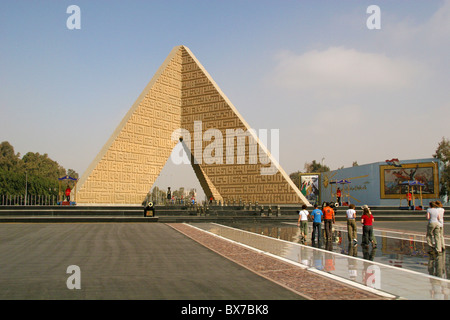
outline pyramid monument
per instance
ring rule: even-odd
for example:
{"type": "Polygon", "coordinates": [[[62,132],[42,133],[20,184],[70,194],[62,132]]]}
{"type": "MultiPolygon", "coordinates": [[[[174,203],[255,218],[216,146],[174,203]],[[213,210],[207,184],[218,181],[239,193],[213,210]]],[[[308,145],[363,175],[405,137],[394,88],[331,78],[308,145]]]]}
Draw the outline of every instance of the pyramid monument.
{"type": "Polygon", "coordinates": [[[141,205],[172,153],[175,146],[182,140],[183,148],[207,197],[223,202],[238,201],[266,204],[310,204],[283,170],[274,157],[238,112],[190,50],[184,46],[178,46],[173,49],[77,183],[76,202],[80,205],[141,205]]]}

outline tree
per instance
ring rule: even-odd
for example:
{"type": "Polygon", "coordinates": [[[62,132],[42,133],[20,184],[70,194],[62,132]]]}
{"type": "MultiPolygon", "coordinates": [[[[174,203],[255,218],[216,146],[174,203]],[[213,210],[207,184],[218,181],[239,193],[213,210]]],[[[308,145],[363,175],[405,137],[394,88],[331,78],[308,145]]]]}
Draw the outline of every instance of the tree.
{"type": "MultiPolygon", "coordinates": [[[[324,165],[324,166],[315,160],[314,160],[310,163],[305,163],[304,168],[304,173],[315,173],[326,172],[331,171],[329,167],[324,165]]],[[[303,172],[299,171],[297,171],[290,174],[289,175],[290,178],[297,187],[301,186],[300,185],[300,179],[299,175],[303,172]]]]}
{"type": "Polygon", "coordinates": [[[0,169],[6,171],[10,172],[11,171],[18,171],[16,170],[19,166],[20,160],[20,154],[15,154],[13,146],[9,143],[9,142],[5,141],[0,144],[0,169]]]}
{"type": "Polygon", "coordinates": [[[314,160],[310,163],[305,163],[304,167],[305,173],[311,173],[326,172],[330,171],[330,168],[328,166],[324,165],[323,165],[315,160],[314,160]]]}
{"type": "Polygon", "coordinates": [[[184,187],[180,187],[178,190],[174,190],[172,194],[175,198],[179,199],[184,198],[185,191],[184,193],[184,187]]]}
{"type": "Polygon", "coordinates": [[[41,155],[38,153],[28,152],[22,159],[26,169],[29,174],[34,175],[41,177],[45,177],[56,181],[59,178],[66,175],[66,170],[55,161],[49,158],[47,154],[41,155]]]}
{"type": "Polygon", "coordinates": [[[440,185],[441,183],[440,195],[442,196],[450,194],[450,141],[444,137],[443,137],[436,150],[436,153],[432,156],[437,159],[438,159],[442,162],[443,168],[441,174],[440,185]]]}
{"type": "MultiPolygon", "coordinates": [[[[65,176],[67,171],[55,161],[49,158],[47,154],[42,155],[38,153],[28,152],[21,159],[19,153],[16,154],[12,145],[9,142],[5,141],[0,144],[0,195],[24,195],[27,186],[27,194],[46,196],[57,195],[59,188],[58,178],[65,176]]],[[[74,170],[69,169],[67,174],[77,179],[78,175],[74,170]]]]}
{"type": "Polygon", "coordinates": [[[299,171],[298,171],[291,173],[289,176],[290,178],[297,187],[299,187],[300,183],[300,179],[299,175],[302,173],[299,171]]]}
{"type": "Polygon", "coordinates": [[[68,169],[67,171],[67,175],[71,176],[70,177],[78,179],[79,175],[76,171],[72,169],[68,169]]]}
{"type": "Polygon", "coordinates": [[[152,190],[151,194],[152,198],[155,203],[164,203],[165,199],[166,199],[167,195],[166,191],[159,189],[158,185],[157,187],[156,185],[152,190]]]}

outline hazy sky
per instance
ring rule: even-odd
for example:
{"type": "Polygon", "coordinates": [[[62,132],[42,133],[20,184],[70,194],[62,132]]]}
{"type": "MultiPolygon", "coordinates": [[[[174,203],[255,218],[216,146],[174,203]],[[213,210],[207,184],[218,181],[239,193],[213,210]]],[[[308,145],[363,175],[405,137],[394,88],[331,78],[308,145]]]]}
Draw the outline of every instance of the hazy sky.
{"type": "MultiPolygon", "coordinates": [[[[174,46],[183,45],[188,46],[253,129],[280,129],[280,163],[287,173],[303,170],[305,162],[322,161],[332,169],[351,166],[353,161],[363,164],[394,158],[410,159],[431,157],[442,137],[449,138],[450,102],[450,1],[426,0],[390,1],[320,1],[260,1],[241,0],[177,1],[43,1],[1,0],[0,5],[0,140],[10,142],[22,155],[29,151],[45,153],[65,167],[83,173],[174,46]],[[368,5],[378,5],[381,11],[381,30],[371,30],[366,27],[368,5]],[[78,5],[81,11],[81,29],[69,30],[65,23],[71,15],[66,12],[69,5],[78,5]]],[[[172,185],[188,168],[170,169],[163,186],[172,185]]],[[[192,179],[192,171],[186,174],[192,179]]]]}

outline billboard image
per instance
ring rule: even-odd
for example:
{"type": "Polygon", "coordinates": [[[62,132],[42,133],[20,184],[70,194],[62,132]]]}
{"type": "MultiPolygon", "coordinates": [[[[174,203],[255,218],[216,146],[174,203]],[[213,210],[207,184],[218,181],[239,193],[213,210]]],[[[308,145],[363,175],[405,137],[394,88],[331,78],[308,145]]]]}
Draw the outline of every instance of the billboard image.
{"type": "Polygon", "coordinates": [[[307,173],[309,174],[300,174],[300,190],[310,203],[317,203],[321,200],[319,198],[320,196],[320,175],[319,173],[315,173],[311,174],[307,173]]]}
{"type": "Polygon", "coordinates": [[[432,198],[437,197],[439,190],[436,164],[431,162],[432,163],[418,163],[404,164],[400,167],[396,167],[387,165],[380,165],[380,176],[381,198],[398,198],[407,193],[407,186],[400,183],[410,181],[416,181],[423,184],[420,191],[419,187],[415,187],[415,192],[417,193],[421,192],[424,198],[432,198]]]}

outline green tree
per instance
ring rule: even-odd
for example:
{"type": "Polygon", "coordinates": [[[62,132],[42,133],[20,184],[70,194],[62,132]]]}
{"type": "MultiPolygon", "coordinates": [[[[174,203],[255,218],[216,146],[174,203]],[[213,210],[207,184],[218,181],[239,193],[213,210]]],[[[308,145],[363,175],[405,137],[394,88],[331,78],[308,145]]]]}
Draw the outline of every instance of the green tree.
{"type": "Polygon", "coordinates": [[[173,191],[173,196],[174,196],[179,199],[181,199],[182,195],[184,198],[184,187],[181,187],[177,190],[173,191]]]}
{"type": "MultiPolygon", "coordinates": [[[[5,141],[0,144],[0,195],[24,195],[27,186],[27,194],[38,195],[52,195],[57,196],[59,187],[58,177],[66,176],[66,170],[55,161],[49,158],[47,154],[42,155],[38,153],[29,152],[21,158],[19,153],[16,154],[12,145],[9,142],[5,141]]],[[[78,178],[78,174],[70,168],[67,172],[72,177],[78,178]]],[[[63,186],[65,190],[67,182],[63,186]]]]}
{"type": "Polygon", "coordinates": [[[55,161],[49,158],[47,154],[41,155],[38,153],[28,152],[22,159],[26,169],[29,174],[34,176],[45,177],[49,179],[56,180],[61,177],[66,175],[66,170],[55,161]]]}
{"type": "MultiPolygon", "coordinates": [[[[23,156],[22,160],[28,176],[28,193],[38,195],[57,195],[59,190],[59,178],[66,175],[66,170],[55,161],[49,158],[47,154],[42,155],[38,153],[29,152],[23,156]]],[[[68,181],[64,181],[61,186],[64,190],[67,186],[68,181]]]]}
{"type": "Polygon", "coordinates": [[[69,175],[69,176],[77,179],[79,178],[79,174],[74,170],[72,169],[68,169],[67,171],[67,175],[69,175]]]}
{"type": "Polygon", "coordinates": [[[313,173],[326,172],[330,171],[330,168],[328,166],[324,165],[323,165],[315,160],[314,160],[310,163],[305,163],[304,167],[305,173],[313,173]]]}
{"type": "Polygon", "coordinates": [[[158,186],[156,186],[152,189],[151,196],[155,204],[158,203],[164,203],[164,202],[167,197],[167,192],[161,189],[160,190],[158,186]]]}
{"type": "Polygon", "coordinates": [[[434,158],[439,159],[442,163],[443,168],[441,174],[440,185],[441,183],[440,195],[442,196],[450,194],[450,141],[444,137],[443,137],[436,150],[436,152],[433,156],[434,158]]]}
{"type": "Polygon", "coordinates": [[[25,174],[20,173],[13,171],[0,170],[0,195],[14,195],[25,194],[25,174]]]}
{"type": "Polygon", "coordinates": [[[0,169],[6,171],[10,172],[11,171],[17,171],[17,170],[20,166],[20,154],[15,154],[14,148],[13,147],[9,142],[5,141],[0,144],[0,169]]]}
{"type": "Polygon", "coordinates": [[[290,178],[297,187],[299,187],[300,183],[300,176],[298,176],[302,173],[299,171],[295,171],[297,172],[294,172],[290,174],[289,175],[290,178]]]}
{"type": "MultiPolygon", "coordinates": [[[[321,164],[315,160],[314,160],[310,163],[305,163],[304,168],[304,172],[302,173],[315,173],[326,172],[330,171],[330,167],[321,164]]],[[[292,181],[298,188],[300,185],[300,174],[303,172],[299,171],[299,170],[288,175],[292,181]]]]}

